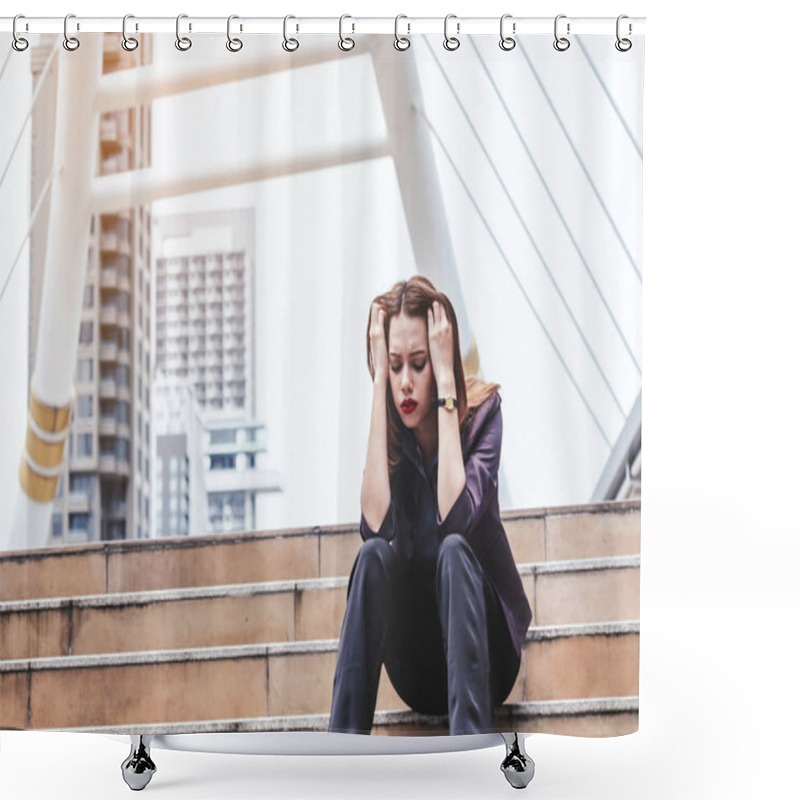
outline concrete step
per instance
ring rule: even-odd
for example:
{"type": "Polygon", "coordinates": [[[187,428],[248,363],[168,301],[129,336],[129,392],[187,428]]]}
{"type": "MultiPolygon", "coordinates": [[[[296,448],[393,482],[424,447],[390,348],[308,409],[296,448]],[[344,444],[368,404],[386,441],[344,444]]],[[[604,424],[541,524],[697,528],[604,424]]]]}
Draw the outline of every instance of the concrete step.
{"type": "MultiPolygon", "coordinates": [[[[628,734],[638,730],[638,696],[628,697],[607,697],[572,700],[507,703],[493,713],[495,728],[499,731],[523,730],[532,733],[552,733],[589,736],[612,736],[628,734]]],[[[277,717],[261,717],[169,723],[156,725],[79,727],[62,729],[71,732],[127,735],[144,734],[179,735],[183,734],[246,733],[293,731],[327,732],[329,717],[328,713],[277,717]]],[[[376,711],[372,735],[405,736],[440,735],[449,733],[447,717],[424,716],[410,710],[402,711],[376,711]]]]}
{"type": "MultiPolygon", "coordinates": [[[[346,599],[347,577],[176,589],[153,592],[119,593],[0,603],[0,637],[3,659],[32,658],[182,648],[190,648],[337,638],[340,634],[346,599]]],[[[639,618],[639,555],[519,565],[519,572],[534,614],[533,625],[547,625],[627,620],[639,618]]]]}
{"type": "MultiPolygon", "coordinates": [[[[0,661],[0,727],[26,729],[153,724],[207,720],[324,714],[329,712],[338,641],[333,639],[302,642],[0,661]]],[[[536,626],[528,630],[519,677],[507,701],[511,704],[545,701],[585,700],[597,697],[638,697],[639,621],[574,625],[536,626]]],[[[381,711],[408,711],[382,672],[377,707],[381,711]]]]}
{"type": "MultiPolygon", "coordinates": [[[[61,597],[259,582],[337,577],[348,575],[361,541],[355,525],[344,525],[251,533],[126,541],[12,552],[0,554],[0,601],[61,597]]],[[[640,502],[626,501],[506,512],[502,517],[517,564],[640,554],[640,502]]]]}

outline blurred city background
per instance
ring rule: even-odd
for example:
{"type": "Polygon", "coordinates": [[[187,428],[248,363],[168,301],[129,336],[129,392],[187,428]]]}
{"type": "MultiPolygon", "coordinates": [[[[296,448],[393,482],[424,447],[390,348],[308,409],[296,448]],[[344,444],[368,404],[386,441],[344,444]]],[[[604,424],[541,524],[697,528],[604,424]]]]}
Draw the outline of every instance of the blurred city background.
{"type": "Polygon", "coordinates": [[[500,482],[501,510],[639,497],[641,473],[641,70],[621,69],[606,37],[576,37],[568,55],[555,52],[548,37],[530,37],[509,54],[477,36],[449,54],[437,38],[416,37],[410,53],[395,53],[389,37],[343,54],[329,41],[309,43],[289,57],[271,37],[249,38],[240,54],[226,52],[223,37],[197,37],[190,52],[178,53],[172,36],[143,36],[135,53],[122,51],[116,34],[108,34],[102,49],[102,97],[93,192],[86,263],[58,265],[84,282],[69,434],[46,532],[12,531],[36,349],[60,344],[38,341],[50,218],[49,187],[59,169],[53,157],[58,115],[58,69],[62,54],[60,37],[33,36],[29,51],[6,58],[0,80],[1,235],[0,376],[0,545],[2,549],[351,523],[357,520],[371,405],[365,347],[369,301],[396,281],[422,271],[455,301],[467,371],[502,385],[504,432],[500,482]]]}

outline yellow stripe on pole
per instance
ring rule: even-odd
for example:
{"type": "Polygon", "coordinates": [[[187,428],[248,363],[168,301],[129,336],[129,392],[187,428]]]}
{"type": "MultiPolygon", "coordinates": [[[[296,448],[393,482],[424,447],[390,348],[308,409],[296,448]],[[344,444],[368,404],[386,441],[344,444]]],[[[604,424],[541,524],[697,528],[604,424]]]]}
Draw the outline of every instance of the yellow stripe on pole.
{"type": "Polygon", "coordinates": [[[59,407],[47,405],[39,400],[31,390],[29,402],[29,413],[38,427],[43,431],[51,433],[57,433],[66,429],[69,423],[70,415],[70,404],[59,407]]]}
{"type": "Polygon", "coordinates": [[[44,503],[52,501],[56,495],[59,478],[61,476],[44,477],[35,473],[25,457],[23,456],[20,463],[19,476],[20,484],[23,490],[28,497],[37,502],[44,503]]]}
{"type": "Polygon", "coordinates": [[[28,426],[26,436],[25,448],[32,461],[36,464],[49,470],[60,465],[63,458],[64,447],[66,439],[56,442],[49,442],[45,441],[39,437],[29,424],[28,426]]]}

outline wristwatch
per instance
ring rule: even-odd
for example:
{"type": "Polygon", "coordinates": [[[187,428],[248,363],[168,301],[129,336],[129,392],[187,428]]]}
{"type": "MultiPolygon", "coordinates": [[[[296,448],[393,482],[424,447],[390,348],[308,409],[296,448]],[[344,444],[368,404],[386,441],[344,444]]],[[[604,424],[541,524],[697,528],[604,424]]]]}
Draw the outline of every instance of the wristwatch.
{"type": "Polygon", "coordinates": [[[457,399],[451,395],[449,395],[443,398],[438,398],[437,403],[437,407],[441,407],[443,406],[446,410],[451,411],[457,407],[457,399]]]}

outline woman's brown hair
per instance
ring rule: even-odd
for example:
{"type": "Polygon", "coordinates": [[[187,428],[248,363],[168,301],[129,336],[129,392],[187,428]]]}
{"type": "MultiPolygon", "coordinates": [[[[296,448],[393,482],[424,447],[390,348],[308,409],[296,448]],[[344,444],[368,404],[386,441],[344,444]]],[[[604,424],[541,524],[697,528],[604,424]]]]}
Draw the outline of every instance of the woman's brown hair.
{"type": "MultiPolygon", "coordinates": [[[[458,323],[451,301],[444,293],[437,291],[429,279],[421,275],[416,275],[405,281],[397,282],[390,290],[376,297],[373,302],[378,303],[385,310],[385,322],[384,333],[388,349],[389,328],[392,317],[403,313],[411,317],[421,317],[427,325],[427,313],[436,300],[442,304],[453,331],[453,361],[459,424],[460,430],[476,408],[496,393],[500,387],[494,383],[488,383],[474,377],[465,378],[463,363],[461,358],[458,323]]],[[[386,392],[388,432],[388,462],[391,475],[400,461],[403,424],[394,403],[391,390],[386,392]]],[[[372,358],[369,333],[370,321],[368,317],[367,330],[367,365],[373,381],[375,374],[372,358]]]]}

